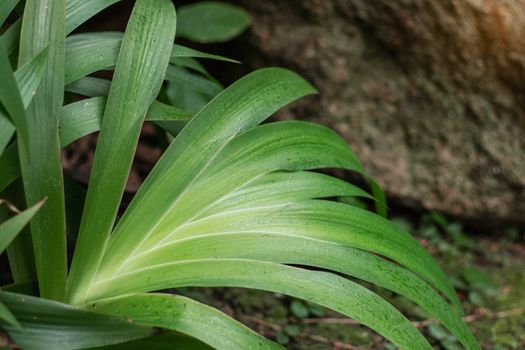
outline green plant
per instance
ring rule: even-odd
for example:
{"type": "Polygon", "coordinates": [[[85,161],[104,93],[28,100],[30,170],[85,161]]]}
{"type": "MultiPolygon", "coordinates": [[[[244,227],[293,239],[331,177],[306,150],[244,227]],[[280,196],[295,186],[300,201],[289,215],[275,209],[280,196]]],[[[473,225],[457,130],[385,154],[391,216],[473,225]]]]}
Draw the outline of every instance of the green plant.
{"type": "MultiPolygon", "coordinates": [[[[480,348],[461,318],[460,304],[445,274],[416,240],[380,216],[348,204],[322,199],[332,197],[373,197],[353,184],[311,170],[322,168],[342,168],[368,176],[345,141],[333,131],[313,123],[290,121],[258,125],[282,106],[316,91],[298,75],[280,68],[262,69],[246,76],[224,90],[193,60],[179,60],[194,57],[220,58],[173,44],[176,26],[175,10],[169,0],[137,0],[125,33],[94,33],[67,35],[87,19],[118,0],[26,0],[22,18],[1,35],[0,66],[3,81],[0,87],[1,122],[0,190],[20,207],[24,204],[15,180],[21,175],[25,200],[31,208],[0,225],[1,248],[7,247],[14,283],[0,292],[2,327],[13,341],[24,348],[149,348],[175,345],[185,349],[213,348],[226,349],[280,348],[219,311],[179,295],[148,292],[187,286],[237,286],[283,293],[331,308],[359,321],[406,350],[431,348],[428,342],[410,322],[388,302],[346,276],[367,281],[406,296],[436,318],[469,349],[480,348]],[[70,270],[67,263],[64,193],[59,147],[100,128],[100,133],[70,270]],[[143,120],[155,120],[175,136],[117,224],[117,214],[143,120]],[[187,83],[202,99],[186,104],[186,111],[220,93],[195,114],[180,132],[173,122],[189,120],[189,113],[157,100],[164,79],[184,90],[187,83]],[[86,75],[115,66],[112,82],[86,75]],[[92,97],[63,106],[64,91],[92,97]],[[27,232],[20,229],[33,215],[27,232]],[[16,127],[16,141],[10,140],[16,127]],[[19,67],[14,73],[10,64],[19,67]]],[[[183,30],[188,37],[205,42],[206,32],[192,33],[192,23],[201,19],[191,7],[183,30]]],[[[17,4],[17,0],[6,0],[0,6],[0,24],[17,4]]],[[[378,208],[385,209],[380,189],[370,179],[378,208]]],[[[218,7],[218,3],[203,3],[200,12],[218,7]]],[[[161,92],[169,103],[170,85],[161,92]]],[[[245,26],[245,21],[232,21],[233,25],[245,26]]]]}

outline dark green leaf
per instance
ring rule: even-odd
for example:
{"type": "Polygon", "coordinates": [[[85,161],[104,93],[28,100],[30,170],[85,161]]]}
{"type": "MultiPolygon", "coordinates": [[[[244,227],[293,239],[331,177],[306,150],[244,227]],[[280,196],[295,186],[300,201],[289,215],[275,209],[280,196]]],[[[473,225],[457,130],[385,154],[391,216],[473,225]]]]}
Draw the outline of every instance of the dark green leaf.
{"type": "Polygon", "coordinates": [[[91,0],[87,1],[83,0],[68,0],[66,10],[66,34],[70,33],[79,26],[86,21],[98,13],[111,5],[120,1],[121,0],[91,0]]]}
{"type": "MultiPolygon", "coordinates": [[[[36,204],[32,207],[20,213],[6,221],[0,224],[0,254],[2,253],[17,235],[21,232],[23,228],[41,207],[45,201],[44,199],[36,204]]],[[[2,200],[0,200],[0,204],[2,204],[2,200]]]]}
{"type": "Polygon", "coordinates": [[[134,296],[118,298],[93,304],[97,310],[107,313],[120,315],[131,318],[142,324],[169,329],[189,335],[218,349],[228,350],[239,349],[282,349],[281,347],[268,340],[221,312],[211,307],[182,296],[163,294],[144,294],[134,296]]]}
{"type": "Polygon", "coordinates": [[[19,158],[27,205],[32,205],[47,196],[47,203],[35,216],[30,225],[41,297],[59,300],[64,298],[67,265],[64,200],[60,148],[58,136],[58,119],[63,103],[63,95],[65,16],[65,0],[43,0],[41,1],[26,1],[20,38],[19,67],[37,58],[44,48],[48,47],[48,58],[45,64],[42,80],[27,110],[29,143],[29,148],[24,142],[18,142],[19,158]]]}
{"type": "Polygon", "coordinates": [[[29,138],[28,121],[25,108],[19,87],[16,80],[10,64],[8,55],[1,40],[0,42],[0,76],[2,76],[2,84],[0,84],[0,101],[18,130],[19,138],[28,148],[29,146],[29,138]]]}
{"type": "Polygon", "coordinates": [[[208,1],[210,2],[201,1],[194,4],[179,7],[179,21],[177,29],[177,35],[184,38],[197,42],[203,43],[214,42],[222,42],[227,41],[237,36],[245,30],[250,25],[250,17],[246,11],[239,7],[225,3],[208,1]]]}
{"type": "Polygon", "coordinates": [[[29,105],[43,77],[44,71],[48,56],[48,50],[46,47],[42,52],[24,65],[15,72],[15,76],[20,92],[21,97],[25,108],[29,105]]]}
{"type": "Polygon", "coordinates": [[[9,307],[12,314],[16,317],[23,329],[21,330],[9,325],[2,325],[16,344],[27,350],[38,349],[77,349],[118,343],[151,336],[155,330],[151,327],[137,325],[132,320],[119,317],[89,312],[69,305],[30,296],[5,292],[0,292],[0,301],[9,307]]]}
{"type": "Polygon", "coordinates": [[[168,65],[175,33],[176,21],[175,10],[170,0],[138,0],[135,5],[124,36],[116,66],[115,73],[106,104],[95,154],[87,196],[69,279],[70,300],[82,300],[86,291],[82,286],[83,282],[89,282],[95,273],[107,239],[112,229],[130,168],[142,124],[147,110],[159,91],[168,65]]]}

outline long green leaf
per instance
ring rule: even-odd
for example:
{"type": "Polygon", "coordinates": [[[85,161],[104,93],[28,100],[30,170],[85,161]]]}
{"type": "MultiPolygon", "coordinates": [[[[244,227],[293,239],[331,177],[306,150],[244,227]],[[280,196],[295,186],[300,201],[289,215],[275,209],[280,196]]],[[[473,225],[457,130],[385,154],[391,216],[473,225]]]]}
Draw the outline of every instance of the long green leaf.
{"type": "Polygon", "coordinates": [[[121,0],[92,0],[88,1],[80,0],[68,0],[66,10],[66,34],[70,33],[79,26],[101,11],[115,3],[119,2],[121,0]]]}
{"type": "Polygon", "coordinates": [[[174,262],[136,271],[105,281],[101,281],[93,285],[92,291],[102,293],[91,295],[94,300],[126,293],[135,293],[147,290],[156,290],[168,287],[203,286],[246,287],[281,293],[307,300],[330,308],[350,317],[375,330],[396,345],[404,349],[432,349],[427,341],[409,321],[391,305],[375,294],[360,285],[330,273],[312,271],[273,263],[242,259],[203,259],[174,262]],[[140,288],[135,281],[142,280],[140,288]]]}
{"type": "Polygon", "coordinates": [[[156,331],[151,327],[137,325],[133,320],[91,312],[76,308],[69,305],[30,296],[5,292],[0,292],[0,301],[9,307],[12,314],[16,317],[23,329],[18,329],[9,325],[2,325],[16,344],[25,349],[78,349],[118,343],[151,336],[156,331]]]}
{"type": "MultiPolygon", "coordinates": [[[[331,270],[364,280],[395,292],[406,297],[422,307],[430,316],[442,322],[469,349],[479,348],[474,338],[457,314],[450,312],[450,307],[437,292],[415,274],[374,254],[339,243],[334,242],[320,234],[312,235],[297,233],[288,233],[272,229],[256,230],[247,226],[244,230],[213,233],[204,232],[198,235],[187,237],[182,236],[159,249],[147,253],[127,262],[122,273],[133,271],[140,265],[140,268],[157,266],[175,261],[202,259],[207,257],[252,259],[322,268],[331,270]]],[[[232,216],[232,221],[238,218],[232,216]]]]}
{"type": "Polygon", "coordinates": [[[75,93],[80,95],[89,97],[106,96],[108,95],[111,84],[109,80],[104,79],[95,77],[87,76],[65,86],[65,91],[75,93]]]}
{"type": "Polygon", "coordinates": [[[42,200],[33,206],[11,218],[0,225],[0,254],[2,253],[17,235],[21,232],[23,228],[42,206],[46,200],[42,200]]]}
{"type": "Polygon", "coordinates": [[[250,25],[250,15],[242,8],[225,3],[208,1],[202,1],[197,3],[179,7],[179,15],[178,36],[197,42],[203,43],[228,41],[242,33],[250,25]]]}
{"type": "MultiPolygon", "coordinates": [[[[14,73],[15,79],[17,83],[22,101],[25,108],[28,106],[36,90],[42,79],[45,62],[47,58],[47,50],[43,50],[35,59],[25,65],[14,73]]],[[[15,132],[15,127],[0,110],[0,154],[2,153],[15,132]]]]}
{"type": "Polygon", "coordinates": [[[267,349],[284,349],[281,346],[266,339],[218,310],[185,297],[166,294],[142,294],[133,296],[113,299],[106,302],[94,303],[95,309],[105,313],[114,314],[132,318],[142,324],[169,329],[189,335],[210,345],[214,348],[222,350],[267,349]]]}
{"type": "Polygon", "coordinates": [[[58,134],[58,119],[63,103],[63,81],[65,22],[65,0],[26,0],[20,39],[19,67],[33,60],[44,48],[48,46],[48,57],[43,78],[27,111],[29,134],[31,141],[28,148],[22,143],[18,143],[20,162],[27,205],[32,205],[47,196],[47,205],[39,211],[30,224],[41,297],[60,300],[64,297],[67,264],[64,202],[62,172],[58,134]]]}
{"type": "MultiPolygon", "coordinates": [[[[65,83],[68,84],[99,70],[111,68],[115,65],[122,40],[123,33],[119,32],[98,32],[94,33],[88,33],[76,34],[68,37],[66,41],[66,52],[65,83]]],[[[177,58],[204,58],[236,63],[237,61],[217,55],[210,54],[206,53],[179,45],[174,45],[172,49],[170,62],[175,63],[177,58]]]]}
{"type": "Polygon", "coordinates": [[[0,86],[0,100],[11,119],[17,128],[20,140],[24,143],[26,147],[29,147],[29,140],[28,121],[24,104],[19,88],[10,64],[8,55],[2,41],[0,41],[0,76],[2,76],[2,83],[0,86]]]}
{"type": "Polygon", "coordinates": [[[115,70],[115,74],[106,104],[96,151],[80,230],[69,279],[69,298],[74,301],[83,300],[86,291],[83,283],[89,283],[98,268],[98,264],[115,219],[133,157],[141,126],[148,108],[155,98],[161,86],[168,63],[175,34],[176,20],[175,10],[170,0],[140,0],[136,2],[123,40],[115,70]]]}
{"type": "Polygon", "coordinates": [[[304,171],[298,171],[294,172],[271,172],[257,178],[244,187],[230,193],[207,209],[204,210],[200,217],[216,214],[220,214],[221,212],[255,206],[256,205],[261,207],[273,205],[282,204],[313,198],[322,198],[342,196],[355,196],[372,199],[371,195],[356,186],[345,181],[323,174],[304,171]]]}
{"type": "Polygon", "coordinates": [[[114,66],[116,64],[122,40],[123,33],[117,32],[102,32],[98,33],[92,33],[78,34],[70,36],[66,39],[66,52],[65,83],[68,84],[96,71],[114,66]]]}
{"type": "Polygon", "coordinates": [[[173,48],[171,58],[186,57],[197,58],[201,58],[214,60],[227,62],[234,63],[239,63],[239,61],[219,55],[211,54],[200,51],[187,47],[180,45],[175,44],[173,48]]]}
{"type": "MultiPolygon", "coordinates": [[[[64,147],[79,138],[93,132],[100,130],[100,125],[106,103],[106,98],[102,97],[96,97],[80,101],[64,106],[61,116],[60,125],[60,138],[61,146],[64,147]]],[[[171,120],[182,121],[186,121],[190,119],[190,115],[181,110],[154,100],[149,108],[146,116],[146,120],[153,121],[167,121],[171,120]]]]}
{"type": "Polygon", "coordinates": [[[22,23],[22,19],[19,19],[7,29],[0,38],[3,43],[11,63],[13,67],[16,67],[18,53],[20,33],[22,23]]]}
{"type": "MultiPolygon", "coordinates": [[[[100,130],[100,122],[102,119],[106,99],[102,96],[75,102],[63,107],[61,116],[60,127],[60,142],[62,148],[82,137],[96,131],[100,130]]],[[[154,101],[150,106],[146,115],[146,120],[156,122],[162,127],[166,127],[160,122],[167,121],[187,121],[192,118],[189,114],[175,107],[154,101]]],[[[0,191],[12,183],[20,174],[16,145],[12,145],[4,153],[0,153],[0,166],[3,170],[0,174],[0,191]]],[[[0,126],[5,124],[5,128],[0,130],[0,141],[7,143],[14,133],[14,126],[0,115],[0,126]]]]}

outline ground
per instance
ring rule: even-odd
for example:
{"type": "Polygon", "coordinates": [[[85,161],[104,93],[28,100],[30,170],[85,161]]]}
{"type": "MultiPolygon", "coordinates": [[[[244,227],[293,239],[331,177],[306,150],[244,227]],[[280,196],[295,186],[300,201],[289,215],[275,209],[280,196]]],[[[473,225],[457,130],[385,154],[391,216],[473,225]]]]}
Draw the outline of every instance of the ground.
{"type": "MultiPolygon", "coordinates": [[[[511,349],[525,349],[525,243],[521,234],[513,228],[499,234],[484,235],[465,234],[459,223],[449,222],[442,216],[435,214],[427,214],[415,220],[396,218],[392,219],[413,233],[434,256],[445,270],[458,291],[467,315],[465,319],[484,349],[496,350],[511,349]]],[[[349,319],[323,308],[276,294],[238,289],[186,289],[179,292],[219,308],[267,337],[277,340],[291,350],[395,349],[395,347],[373,332],[349,319]]],[[[390,301],[405,313],[430,340],[436,349],[456,350],[462,348],[453,336],[449,335],[441,326],[428,319],[422,311],[405,299],[387,291],[372,287],[372,289],[390,301]]]]}

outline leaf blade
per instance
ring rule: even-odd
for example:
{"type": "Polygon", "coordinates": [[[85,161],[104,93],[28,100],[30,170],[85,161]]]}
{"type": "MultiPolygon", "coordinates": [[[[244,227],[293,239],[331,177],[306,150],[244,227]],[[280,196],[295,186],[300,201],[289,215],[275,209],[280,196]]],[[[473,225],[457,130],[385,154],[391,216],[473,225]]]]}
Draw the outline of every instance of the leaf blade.
{"type": "MultiPolygon", "coordinates": [[[[100,130],[100,126],[106,103],[106,98],[102,97],[95,97],[80,101],[64,106],[61,116],[60,127],[60,139],[61,147],[64,147],[83,136],[100,130]]],[[[177,108],[155,101],[149,107],[145,120],[150,121],[185,121],[190,120],[191,116],[177,108]]]]}
{"type": "Polygon", "coordinates": [[[3,82],[0,86],[0,100],[14,124],[17,128],[20,139],[28,148],[29,146],[29,131],[28,120],[25,107],[23,101],[15,76],[11,68],[7,52],[2,41],[0,41],[0,74],[3,78],[3,82]]]}
{"type": "Polygon", "coordinates": [[[18,143],[20,165],[27,204],[32,205],[47,196],[47,205],[39,211],[30,224],[41,297],[57,300],[63,300],[67,267],[63,178],[58,137],[58,117],[63,101],[63,81],[65,18],[65,0],[45,0],[41,1],[27,0],[25,6],[20,37],[19,67],[34,59],[44,48],[48,47],[48,57],[45,66],[43,78],[27,111],[29,133],[31,140],[27,148],[24,143],[18,143]]]}
{"type": "Polygon", "coordinates": [[[114,299],[106,302],[95,303],[95,308],[103,312],[130,317],[142,324],[169,329],[186,334],[204,342],[216,349],[284,349],[280,346],[266,339],[230,317],[211,307],[197,302],[188,298],[171,294],[142,294],[133,296],[114,299]]]}
{"type": "Polygon", "coordinates": [[[22,230],[24,227],[42,206],[46,200],[44,199],[33,206],[20,213],[6,221],[0,224],[0,253],[2,253],[13,240],[22,230]]]}
{"type": "Polygon", "coordinates": [[[88,2],[81,0],[68,0],[66,10],[66,34],[70,33],[79,26],[99,12],[122,0],[91,0],[88,2]]]}
{"type": "Polygon", "coordinates": [[[37,89],[42,80],[48,57],[48,50],[46,46],[39,54],[16,71],[15,76],[20,92],[21,97],[25,108],[27,108],[36,92],[37,89]]]}
{"type": "Polygon", "coordinates": [[[287,294],[319,304],[335,310],[355,319],[381,334],[398,346],[405,349],[431,349],[430,345],[414,326],[394,308],[380,297],[359,285],[330,273],[313,271],[278,264],[245,259],[201,259],[165,264],[149,269],[139,270],[111,281],[114,289],[102,288],[110,294],[92,295],[93,301],[121,293],[130,280],[143,279],[149,286],[143,285],[137,290],[127,290],[131,293],[141,292],[145,290],[156,290],[168,287],[198,286],[207,287],[215,286],[252,288],[287,294]],[[359,302],[352,303],[348,300],[359,300],[359,302]],[[157,278],[147,277],[153,275],[157,278]]]}
{"type": "Polygon", "coordinates": [[[7,305],[13,314],[18,320],[23,329],[21,330],[11,326],[2,326],[17,344],[25,349],[74,349],[111,344],[147,337],[155,333],[151,327],[141,326],[117,316],[111,316],[98,313],[89,312],[69,305],[34,297],[1,291],[0,296],[0,301],[7,305]]]}
{"type": "Polygon", "coordinates": [[[175,33],[175,9],[169,0],[138,0],[135,5],[120,51],[113,80],[106,105],[97,147],[94,158],[93,167],[75,253],[68,282],[70,301],[81,300],[86,292],[83,284],[90,281],[98,267],[99,260],[114,222],[129,170],[143,120],[148,107],[153,101],[160,88],[168,62],[175,33]]]}

